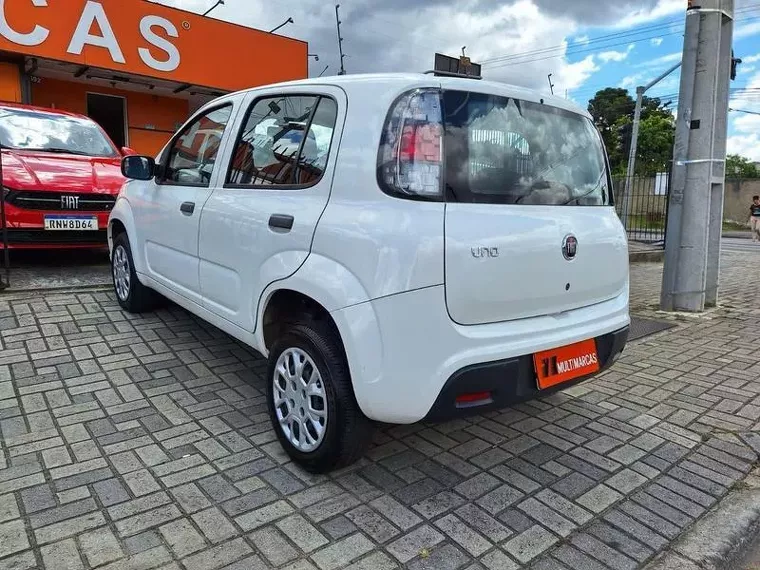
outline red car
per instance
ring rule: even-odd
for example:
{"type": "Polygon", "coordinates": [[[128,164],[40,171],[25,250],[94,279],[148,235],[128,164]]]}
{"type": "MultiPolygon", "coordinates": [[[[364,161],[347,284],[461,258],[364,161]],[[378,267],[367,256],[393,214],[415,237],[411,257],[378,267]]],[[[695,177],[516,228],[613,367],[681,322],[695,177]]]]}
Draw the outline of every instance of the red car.
{"type": "MultiPolygon", "coordinates": [[[[121,158],[134,152],[129,149],[118,149],[99,125],[86,116],[50,109],[3,103],[0,107],[0,143],[2,147],[2,182],[9,249],[89,248],[106,246],[106,232],[109,214],[125,179],[121,173],[121,158]]],[[[4,246],[0,233],[0,251],[4,246]]]]}

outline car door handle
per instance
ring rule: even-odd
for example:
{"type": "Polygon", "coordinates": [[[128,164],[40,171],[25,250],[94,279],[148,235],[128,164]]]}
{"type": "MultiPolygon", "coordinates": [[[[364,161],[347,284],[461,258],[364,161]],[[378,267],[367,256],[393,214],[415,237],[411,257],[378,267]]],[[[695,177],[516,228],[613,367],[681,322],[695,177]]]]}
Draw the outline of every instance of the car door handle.
{"type": "Polygon", "coordinates": [[[191,216],[194,212],[195,207],[195,203],[191,202],[183,202],[180,207],[180,211],[184,214],[188,216],[191,216]]]}
{"type": "Polygon", "coordinates": [[[289,231],[293,228],[294,221],[294,217],[290,215],[277,214],[273,214],[269,220],[269,227],[275,229],[283,229],[289,231]]]}

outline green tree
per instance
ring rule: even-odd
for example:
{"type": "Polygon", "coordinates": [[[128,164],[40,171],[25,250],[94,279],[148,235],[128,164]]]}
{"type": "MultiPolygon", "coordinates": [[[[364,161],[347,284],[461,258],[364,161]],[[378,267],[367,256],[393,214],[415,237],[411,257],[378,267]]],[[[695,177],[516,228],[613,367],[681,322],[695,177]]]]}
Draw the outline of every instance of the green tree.
{"type": "Polygon", "coordinates": [[[633,117],[635,103],[626,89],[618,88],[607,88],[600,91],[589,101],[588,110],[592,116],[595,124],[601,134],[608,152],[613,170],[617,170],[619,166],[624,160],[624,147],[621,136],[619,120],[626,117],[633,117]]]}
{"type": "Polygon", "coordinates": [[[754,163],[747,158],[735,154],[726,156],[726,177],[731,178],[760,178],[760,168],[754,163]]]}
{"type": "MultiPolygon", "coordinates": [[[[598,92],[589,102],[588,109],[594,120],[595,124],[601,133],[610,158],[611,167],[615,175],[622,175],[626,173],[632,133],[632,126],[635,109],[635,101],[626,89],[618,88],[607,88],[598,92]]],[[[642,110],[638,145],[636,175],[649,175],[666,170],[672,155],[675,127],[672,113],[659,98],[650,98],[645,96],[642,100],[642,110]]]]}
{"type": "Polygon", "coordinates": [[[673,116],[669,114],[652,113],[641,120],[636,165],[636,175],[643,176],[652,176],[660,172],[668,171],[669,163],[672,159],[675,134],[675,126],[673,116]]]}

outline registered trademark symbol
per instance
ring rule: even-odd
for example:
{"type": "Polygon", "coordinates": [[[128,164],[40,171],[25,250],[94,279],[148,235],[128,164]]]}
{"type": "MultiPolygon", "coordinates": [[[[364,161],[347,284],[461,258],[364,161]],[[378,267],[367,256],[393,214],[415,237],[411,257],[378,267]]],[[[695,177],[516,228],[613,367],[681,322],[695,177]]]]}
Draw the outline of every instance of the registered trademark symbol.
{"type": "Polygon", "coordinates": [[[188,30],[192,29],[191,28],[191,25],[189,21],[183,21],[182,24],[183,29],[188,30]]]}

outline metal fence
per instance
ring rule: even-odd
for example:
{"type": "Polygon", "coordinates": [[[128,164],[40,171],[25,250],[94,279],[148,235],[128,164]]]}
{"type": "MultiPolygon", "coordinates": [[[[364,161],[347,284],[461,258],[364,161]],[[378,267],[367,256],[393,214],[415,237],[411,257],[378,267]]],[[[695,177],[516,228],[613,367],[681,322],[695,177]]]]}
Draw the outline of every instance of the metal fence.
{"type": "Polygon", "coordinates": [[[669,189],[669,175],[665,173],[651,177],[636,177],[629,179],[625,177],[615,178],[613,182],[616,209],[627,231],[629,240],[643,243],[664,248],[667,225],[668,199],[669,189]]]}

